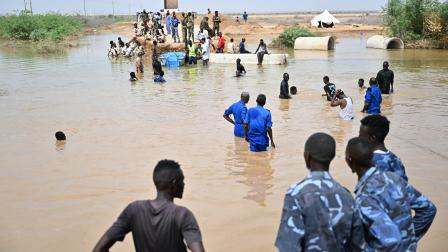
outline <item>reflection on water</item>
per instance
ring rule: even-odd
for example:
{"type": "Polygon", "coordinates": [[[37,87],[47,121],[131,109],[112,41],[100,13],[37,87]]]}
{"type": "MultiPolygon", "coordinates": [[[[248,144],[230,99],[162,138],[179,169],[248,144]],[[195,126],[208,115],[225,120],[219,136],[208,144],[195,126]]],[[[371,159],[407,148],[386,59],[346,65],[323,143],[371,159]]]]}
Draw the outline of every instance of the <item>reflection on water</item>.
{"type": "Polygon", "coordinates": [[[57,151],[61,151],[65,149],[66,141],[56,141],[55,144],[55,148],[57,151]]]}
{"type": "Polygon", "coordinates": [[[236,182],[241,183],[250,188],[247,195],[243,198],[254,201],[261,206],[265,206],[266,196],[270,194],[268,191],[272,186],[273,171],[270,165],[270,161],[273,157],[274,152],[256,153],[250,153],[248,144],[244,139],[235,137],[235,140],[233,146],[228,145],[227,150],[226,168],[231,170],[231,175],[238,176],[236,182]]]}
{"type": "MultiPolygon", "coordinates": [[[[448,230],[445,226],[448,207],[444,191],[448,190],[446,166],[448,147],[448,82],[446,78],[448,67],[448,52],[437,50],[373,50],[365,48],[365,39],[340,39],[335,51],[289,51],[291,56],[287,65],[245,65],[248,75],[235,79],[235,65],[210,64],[206,69],[200,65],[164,69],[167,83],[155,84],[152,79],[152,68],[149,56],[144,59],[145,73],[134,83],[129,82],[129,72],[136,70],[133,60],[121,58],[110,60],[107,56],[108,41],[118,36],[112,35],[85,36],[81,42],[85,46],[68,49],[65,53],[45,56],[24,50],[0,49],[0,115],[2,119],[0,126],[0,213],[0,246],[2,251],[81,251],[87,252],[128,202],[154,196],[151,177],[153,165],[162,158],[176,159],[183,167],[187,182],[185,198],[177,202],[192,209],[201,225],[207,251],[235,251],[229,244],[237,244],[240,251],[275,251],[273,244],[280,216],[283,196],[289,186],[306,176],[307,171],[302,156],[304,143],[309,135],[318,131],[329,133],[335,137],[337,145],[336,157],[331,169],[332,175],[350,190],[357,180],[344,163],[345,143],[352,137],[358,135],[364,94],[357,86],[358,78],[364,78],[366,82],[380,70],[383,61],[388,60],[395,75],[395,94],[383,97],[382,111],[392,122],[386,145],[404,161],[411,181],[438,205],[438,215],[431,230],[419,244],[421,251],[443,251],[448,230]],[[238,100],[242,91],[248,91],[252,97],[247,107],[253,107],[258,93],[267,95],[266,108],[271,111],[276,149],[260,154],[249,153],[247,142],[233,137],[233,129],[222,117],[223,110],[238,100]],[[339,108],[331,108],[322,94],[324,74],[353,100],[355,120],[343,121],[338,118],[339,108]],[[284,72],[290,73],[290,84],[298,87],[298,93],[289,100],[278,100],[280,83],[284,72]],[[58,129],[67,133],[70,144],[55,144],[53,134],[58,129]]],[[[125,242],[114,247],[114,251],[129,251],[134,248],[129,236],[125,242]]]]}

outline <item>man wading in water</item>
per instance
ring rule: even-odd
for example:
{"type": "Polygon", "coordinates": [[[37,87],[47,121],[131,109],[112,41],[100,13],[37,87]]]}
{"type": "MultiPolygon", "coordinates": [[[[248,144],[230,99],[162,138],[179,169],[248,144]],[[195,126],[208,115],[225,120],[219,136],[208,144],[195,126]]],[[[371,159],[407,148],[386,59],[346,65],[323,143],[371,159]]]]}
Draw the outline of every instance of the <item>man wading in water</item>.
{"type": "Polygon", "coordinates": [[[115,222],[100,239],[93,250],[95,252],[109,251],[116,241],[122,241],[128,232],[132,232],[136,252],[158,251],[181,252],[187,251],[186,244],[192,252],[204,252],[199,226],[192,212],[186,208],[173,203],[174,198],[182,199],[185,184],[183,172],[178,163],[172,160],[160,160],[154,169],[153,176],[153,180],[157,190],[157,197],[153,200],[145,200],[135,201],[127,206],[115,222]]]}
{"type": "Polygon", "coordinates": [[[289,75],[288,73],[284,73],[283,75],[283,79],[280,86],[280,91],[279,98],[282,99],[290,99],[291,97],[289,93],[289,85],[288,83],[289,79],[289,75]]]}
{"type": "Polygon", "coordinates": [[[383,63],[383,69],[379,71],[376,77],[376,80],[378,84],[382,94],[386,94],[393,93],[394,91],[393,85],[394,81],[394,75],[393,71],[389,69],[389,63],[385,60],[383,63]]]}
{"type": "Polygon", "coordinates": [[[247,109],[246,105],[248,102],[250,98],[250,96],[248,92],[242,92],[241,95],[241,100],[233,104],[226,110],[225,111],[223,117],[225,119],[232,124],[234,124],[234,135],[237,137],[244,138],[245,134],[243,122],[247,113],[247,109]],[[230,118],[230,114],[231,116],[232,114],[234,119],[230,118]]]}
{"type": "Polygon", "coordinates": [[[244,121],[244,127],[246,139],[250,144],[250,151],[255,152],[259,152],[266,151],[269,144],[269,139],[273,148],[275,148],[273,137],[271,115],[270,111],[264,108],[266,101],[266,97],[263,93],[257,96],[257,106],[253,108],[250,108],[246,114],[244,121]]]}

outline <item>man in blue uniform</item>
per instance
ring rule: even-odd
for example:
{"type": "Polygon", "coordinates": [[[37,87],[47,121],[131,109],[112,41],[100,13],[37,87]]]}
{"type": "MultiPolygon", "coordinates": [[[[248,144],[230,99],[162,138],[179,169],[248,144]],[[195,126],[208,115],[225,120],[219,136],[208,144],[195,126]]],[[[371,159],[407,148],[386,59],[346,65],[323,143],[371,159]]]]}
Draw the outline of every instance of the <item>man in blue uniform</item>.
{"type": "Polygon", "coordinates": [[[334,138],[324,133],[316,133],[309,137],[305,144],[304,158],[307,167],[310,171],[309,175],[303,180],[291,186],[285,196],[280,226],[275,244],[280,252],[307,251],[364,251],[366,245],[364,237],[363,225],[359,215],[355,210],[353,197],[349,191],[334,180],[329,172],[329,166],[335,156],[336,144],[334,138]]]}
{"type": "Polygon", "coordinates": [[[241,95],[241,100],[233,104],[226,110],[225,111],[223,116],[226,120],[232,124],[234,124],[234,136],[244,138],[245,136],[244,125],[243,125],[247,110],[246,104],[248,103],[250,96],[248,92],[242,92],[241,95]],[[229,116],[233,114],[233,119],[229,116]]]}
{"type": "Polygon", "coordinates": [[[382,101],[381,92],[379,88],[375,78],[373,76],[369,81],[370,88],[367,88],[365,96],[365,101],[363,109],[361,112],[371,114],[380,114],[381,112],[380,106],[382,101]]]}
{"type": "Polygon", "coordinates": [[[398,175],[404,179],[404,180],[408,181],[408,177],[406,175],[405,168],[400,158],[386,148],[384,141],[389,132],[389,128],[390,122],[386,117],[379,115],[369,115],[361,120],[361,124],[359,132],[359,137],[362,137],[366,139],[372,144],[374,149],[372,162],[375,167],[382,171],[387,171],[392,172],[398,175]]]}
{"type": "Polygon", "coordinates": [[[250,151],[257,152],[266,151],[269,144],[269,138],[273,149],[275,146],[273,139],[271,115],[270,111],[264,108],[266,101],[266,97],[263,93],[257,96],[257,106],[249,109],[244,120],[244,126],[246,139],[250,144],[250,151]]]}
{"type": "Polygon", "coordinates": [[[422,238],[431,225],[436,213],[436,208],[433,203],[399,176],[390,172],[384,172],[372,166],[371,162],[373,153],[373,149],[369,141],[363,138],[358,137],[350,140],[346,148],[345,159],[352,172],[357,174],[358,178],[358,183],[355,188],[355,205],[360,214],[364,227],[365,238],[369,247],[375,251],[416,251],[417,245],[417,241],[422,238]]]}

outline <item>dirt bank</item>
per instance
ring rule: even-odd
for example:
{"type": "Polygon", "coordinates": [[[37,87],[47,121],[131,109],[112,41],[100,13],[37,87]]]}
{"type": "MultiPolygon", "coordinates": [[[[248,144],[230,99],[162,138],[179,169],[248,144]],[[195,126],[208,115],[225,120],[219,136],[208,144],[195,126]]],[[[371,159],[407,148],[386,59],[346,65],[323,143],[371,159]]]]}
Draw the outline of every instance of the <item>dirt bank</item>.
{"type": "MultiPolygon", "coordinates": [[[[363,35],[371,35],[382,34],[383,28],[380,21],[381,17],[380,13],[338,13],[334,15],[342,22],[333,28],[320,28],[311,27],[309,22],[314,14],[304,13],[300,14],[261,14],[251,15],[247,23],[244,23],[240,16],[240,22],[236,22],[236,16],[220,14],[222,22],[220,29],[228,42],[231,37],[238,41],[244,36],[249,43],[254,43],[262,38],[269,43],[281,33],[286,27],[298,25],[309,28],[312,31],[325,36],[329,35],[337,37],[351,37],[363,35]]],[[[134,36],[132,26],[134,22],[117,23],[101,29],[101,32],[110,32],[118,34],[129,39],[134,36]]],[[[173,43],[171,37],[167,37],[167,42],[159,45],[161,51],[179,51],[183,50],[183,44],[179,43],[173,43]]],[[[199,25],[204,15],[199,15],[195,20],[195,31],[199,31],[199,25]]],[[[151,43],[140,38],[140,41],[150,47],[151,43]]],[[[212,27],[211,15],[209,15],[209,23],[212,27]]]]}

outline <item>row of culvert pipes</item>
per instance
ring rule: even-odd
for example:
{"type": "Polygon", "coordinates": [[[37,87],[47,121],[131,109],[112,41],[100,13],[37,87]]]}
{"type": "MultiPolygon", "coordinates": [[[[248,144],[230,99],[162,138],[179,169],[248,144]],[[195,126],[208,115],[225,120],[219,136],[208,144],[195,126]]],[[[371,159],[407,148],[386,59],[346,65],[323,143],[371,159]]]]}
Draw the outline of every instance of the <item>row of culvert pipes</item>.
{"type": "MultiPolygon", "coordinates": [[[[301,50],[333,50],[335,47],[335,39],[330,36],[325,37],[300,37],[295,40],[294,49],[301,50]]],[[[367,41],[367,48],[390,49],[401,49],[405,47],[402,40],[398,38],[393,38],[376,35],[377,36],[370,37],[367,41]]],[[[238,58],[246,64],[257,64],[258,62],[257,55],[253,54],[218,54],[212,53],[210,56],[210,62],[215,63],[226,63],[233,64],[236,60],[238,58]]],[[[264,55],[263,64],[284,64],[287,62],[288,54],[272,54],[264,55]]]]}
{"type": "MultiPolygon", "coordinates": [[[[294,49],[299,50],[333,50],[335,46],[335,39],[331,36],[327,36],[325,37],[300,37],[295,40],[294,49]]],[[[380,35],[376,35],[371,37],[367,40],[367,48],[384,49],[404,49],[404,44],[402,40],[398,38],[392,37],[385,37],[380,35]]]]}

